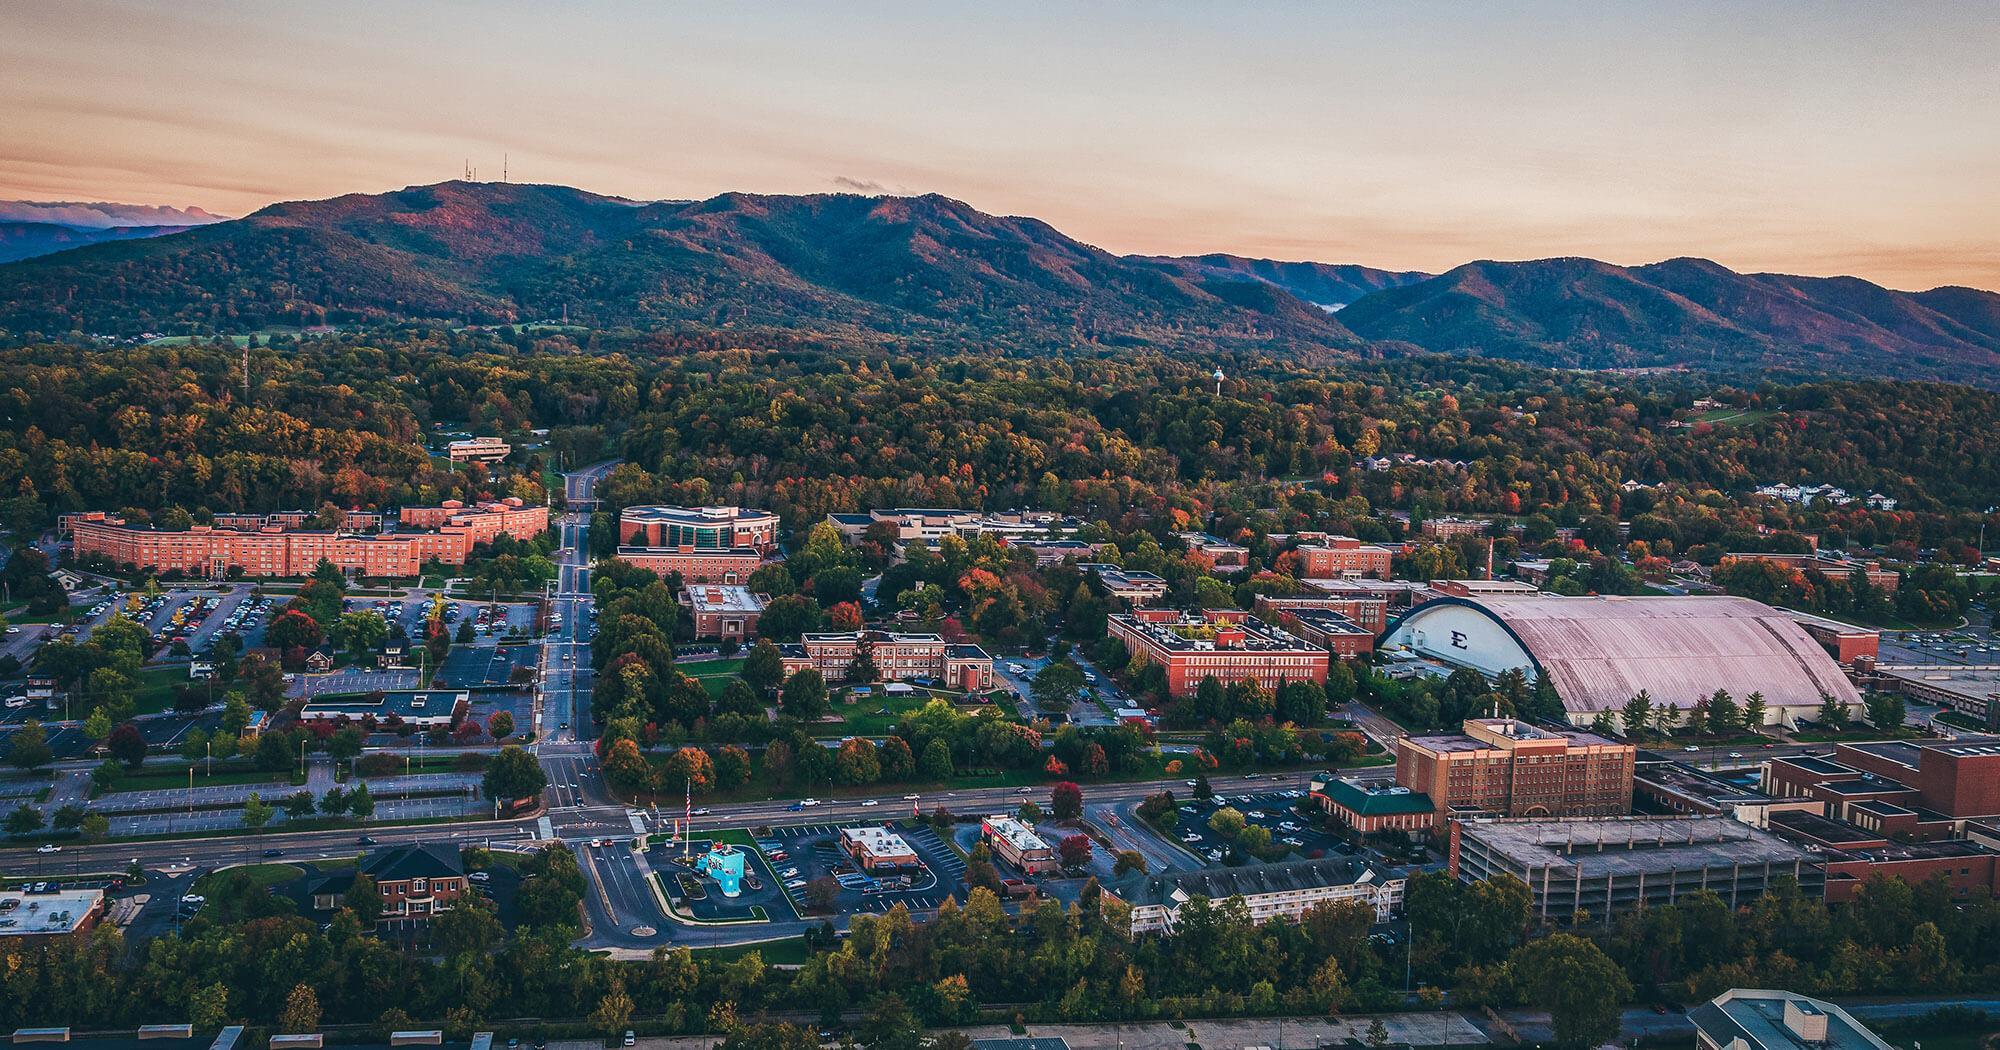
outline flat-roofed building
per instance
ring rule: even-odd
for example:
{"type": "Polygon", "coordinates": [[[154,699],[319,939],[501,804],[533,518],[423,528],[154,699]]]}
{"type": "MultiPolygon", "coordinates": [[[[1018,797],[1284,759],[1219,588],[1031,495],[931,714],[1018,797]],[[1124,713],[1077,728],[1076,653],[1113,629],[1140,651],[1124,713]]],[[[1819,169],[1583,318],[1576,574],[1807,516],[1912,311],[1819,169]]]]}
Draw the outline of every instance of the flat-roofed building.
{"type": "Polygon", "coordinates": [[[1278,625],[1306,642],[1326,649],[1334,655],[1349,659],[1364,657],[1373,650],[1376,632],[1359,624],[1340,613],[1331,610],[1305,608],[1282,611],[1275,620],[1278,625]]]}
{"type": "Polygon", "coordinates": [[[467,439],[450,441],[447,446],[447,457],[452,463],[471,462],[496,463],[504,460],[512,453],[512,446],[500,438],[492,436],[480,436],[467,439]]]}
{"type": "Polygon", "coordinates": [[[1696,1029],[1698,1050],[1892,1050],[1891,1046],[1834,1003],[1786,991],[1755,989],[1732,989],[1686,1012],[1696,1029]]]}
{"type": "Polygon", "coordinates": [[[1023,509],[987,512],[955,508],[877,508],[861,513],[831,513],[827,520],[851,543],[860,541],[872,525],[882,524],[894,530],[894,540],[899,546],[910,543],[931,546],[948,535],[967,539],[981,535],[992,535],[1003,538],[1040,536],[1059,537],[1075,531],[1083,523],[1061,512],[1023,509]]]}
{"type": "Polygon", "coordinates": [[[305,576],[325,559],[347,573],[369,576],[402,577],[421,575],[426,563],[463,564],[475,546],[506,534],[529,540],[547,530],[547,508],[513,499],[467,508],[453,503],[437,508],[402,508],[400,522],[425,530],[365,534],[336,531],[295,530],[270,522],[250,531],[202,525],[178,532],[130,525],[118,516],[95,511],[67,516],[65,523],[78,558],[102,557],[115,565],[178,571],[218,579],[237,573],[255,576],[305,576]]]}
{"type": "Polygon", "coordinates": [[[695,637],[739,642],[754,637],[758,620],[769,599],[767,595],[757,594],[740,585],[714,584],[697,584],[682,591],[681,600],[691,611],[695,637]]]}
{"type": "Polygon", "coordinates": [[[1426,583],[1406,580],[1377,580],[1370,578],[1320,578],[1306,577],[1298,581],[1312,592],[1336,598],[1381,600],[1389,610],[1408,609],[1435,596],[1426,583]]]}
{"type": "Polygon", "coordinates": [[[677,573],[685,583],[743,584],[777,546],[778,517],[770,512],[730,506],[707,507],[637,506],[625,508],[620,514],[619,543],[614,555],[620,560],[665,577],[677,573]]]}
{"type": "Polygon", "coordinates": [[[1296,921],[1314,906],[1350,900],[1374,909],[1377,922],[1387,922],[1403,902],[1404,877],[1354,858],[1335,857],[1268,864],[1133,876],[1104,887],[1130,908],[1130,927],[1133,934],[1172,930],[1184,907],[1198,896],[1218,904],[1235,897],[1242,898],[1252,922],[1261,923],[1276,919],[1296,921]]]}
{"type": "Polygon", "coordinates": [[[1823,616],[1786,609],[1781,610],[1791,617],[1841,665],[1852,666],[1860,659],[1874,660],[1880,656],[1880,631],[1875,629],[1847,623],[1823,616]]]}
{"type": "Polygon", "coordinates": [[[1955,740],[1887,741],[1836,744],[1830,756],[1775,756],[1766,764],[1764,790],[1781,798],[1806,797],[1825,803],[1827,815],[1867,827],[1880,821],[1883,832],[1918,838],[1961,834],[1966,820],[2000,816],[2000,736],[1966,736],[1955,740]],[[1908,816],[1887,813],[1879,807],[1858,809],[1859,802],[1887,802],[1908,811],[1908,816]]]}
{"type": "MultiPolygon", "coordinates": [[[[1883,831],[1879,822],[1873,828],[1807,811],[1791,811],[1772,814],[1769,829],[1815,853],[1825,872],[1825,899],[1832,904],[1852,901],[1869,878],[1877,875],[1901,879],[1912,885],[1940,879],[1953,899],[1964,900],[1990,896],[1996,891],[1996,876],[2000,876],[2000,854],[1987,844],[1968,838],[1946,838],[1912,841],[1900,833],[1883,831]]],[[[1892,812],[1899,808],[1885,803],[1863,803],[1892,812]]]]}
{"type": "Polygon", "coordinates": [[[1015,538],[1006,540],[1005,545],[1011,550],[1022,550],[1032,554],[1038,567],[1057,565],[1072,559],[1078,562],[1089,562],[1107,545],[1099,542],[1090,542],[1067,538],[1057,539],[1015,538]]]}
{"type": "Polygon", "coordinates": [[[1238,569],[1248,566],[1249,548],[1203,532],[1181,532],[1174,535],[1186,545],[1188,551],[1206,557],[1213,567],[1221,569],[1238,569]]]}
{"type": "Polygon", "coordinates": [[[1532,891],[1534,912],[1540,919],[1567,920],[1580,913],[1607,925],[1614,915],[1641,907],[1670,904],[1699,889],[1714,893],[1732,908],[1746,905],[1774,886],[1779,878],[1794,880],[1807,897],[1821,897],[1826,879],[1817,856],[1777,836],[1724,816],[1558,819],[1499,818],[1451,821],[1449,863],[1452,875],[1467,882],[1508,875],[1523,881],[1532,891]]]}
{"type": "Polygon", "coordinates": [[[1760,552],[1733,552],[1723,556],[1722,564],[1739,561],[1759,561],[1792,569],[1801,575],[1809,571],[1817,572],[1831,579],[1846,582],[1857,573],[1862,574],[1871,586],[1887,594],[1896,593],[1901,577],[1897,572],[1883,568],[1879,562],[1856,560],[1829,553],[1795,554],[1760,552]]]}
{"type": "Polygon", "coordinates": [[[358,723],[370,721],[379,726],[396,722],[421,728],[430,728],[455,725],[469,707],[469,693],[465,691],[437,690],[392,690],[358,696],[315,698],[308,700],[298,715],[300,722],[358,723]]]}
{"type": "Polygon", "coordinates": [[[1497,815],[1523,817],[1593,816],[1623,815],[1631,811],[1636,748],[1589,732],[1545,730],[1513,718],[1466,719],[1459,734],[1411,735],[1396,740],[1396,783],[1430,798],[1438,821],[1454,815],[1497,815]]]}
{"type": "Polygon", "coordinates": [[[1248,680],[1273,691],[1285,682],[1308,681],[1324,683],[1332,658],[1328,650],[1236,610],[1210,610],[1194,614],[1170,610],[1141,610],[1131,614],[1114,614],[1107,619],[1108,635],[1121,641],[1133,658],[1141,657],[1164,668],[1170,694],[1177,697],[1193,694],[1207,676],[1225,685],[1248,680]]]}
{"type": "Polygon", "coordinates": [[[1319,596],[1277,596],[1260,594],[1255,597],[1251,611],[1268,622],[1283,623],[1283,614],[1298,610],[1317,609],[1338,613],[1378,636],[1386,625],[1387,601],[1379,598],[1319,596]]]}
{"type": "Polygon", "coordinates": [[[1110,595],[1135,606],[1145,605],[1165,597],[1169,589],[1167,581],[1156,574],[1140,570],[1128,570],[1116,565],[1091,562],[1077,565],[1080,570],[1096,575],[1110,595]]]}
{"type": "Polygon", "coordinates": [[[862,826],[840,828],[840,845],[862,870],[873,872],[883,871],[896,872],[912,870],[921,866],[920,858],[901,835],[882,827],[862,826]]]}
{"type": "Polygon", "coordinates": [[[981,825],[981,834],[996,856],[1018,869],[1030,874],[1039,875],[1055,871],[1059,868],[1059,859],[1055,849],[1039,836],[1032,827],[1012,817],[996,815],[985,818],[981,825]]]}
{"type": "Polygon", "coordinates": [[[1800,798],[1779,799],[1755,788],[1738,784],[1680,761],[1642,752],[1634,770],[1634,802],[1648,812],[1682,815],[1725,815],[1756,827],[1766,828],[1773,814],[1796,811],[1820,813],[1823,805],[1815,800],[1800,798]]]}
{"type": "Polygon", "coordinates": [[[0,942],[45,943],[86,935],[99,924],[106,911],[106,898],[102,889],[56,888],[33,893],[32,884],[25,888],[0,890],[0,942]]]}
{"type": "Polygon", "coordinates": [[[994,687],[993,660],[980,646],[946,641],[941,635],[926,633],[903,633],[869,629],[861,631],[807,633],[800,642],[779,647],[786,676],[810,667],[831,683],[846,680],[850,666],[865,649],[876,668],[875,680],[891,682],[930,678],[950,688],[971,692],[989,690],[994,687]]]}
{"type": "Polygon", "coordinates": [[[1389,548],[1364,542],[1354,537],[1342,536],[1328,536],[1322,542],[1302,545],[1295,550],[1297,560],[1295,575],[1300,578],[1327,579],[1356,579],[1361,578],[1388,579],[1391,574],[1394,552],[1389,548]]]}
{"type": "Polygon", "coordinates": [[[1486,536],[1492,528],[1492,521],[1483,519],[1472,519],[1448,516],[1446,517],[1425,519],[1419,527],[1420,532],[1428,536],[1439,538],[1453,538],[1467,536],[1486,536]]]}

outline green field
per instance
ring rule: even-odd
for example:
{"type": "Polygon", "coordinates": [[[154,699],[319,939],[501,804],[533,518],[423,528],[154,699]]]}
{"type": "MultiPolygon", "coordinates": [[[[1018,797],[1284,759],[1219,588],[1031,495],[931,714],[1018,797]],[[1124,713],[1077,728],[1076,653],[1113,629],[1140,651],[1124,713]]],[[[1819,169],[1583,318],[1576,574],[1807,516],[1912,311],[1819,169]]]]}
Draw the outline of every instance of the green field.
{"type": "MultiPolygon", "coordinates": [[[[270,863],[223,870],[227,872],[243,871],[249,875],[253,886],[258,889],[265,889],[301,877],[304,873],[302,869],[290,864],[270,863]]],[[[218,876],[224,872],[217,872],[204,876],[195,882],[193,893],[205,895],[214,892],[218,876]]]]}
{"type": "Polygon", "coordinates": [[[1777,415],[1777,411],[1764,409],[1752,410],[1729,408],[1724,408],[1706,411],[1693,417],[1694,422],[1708,423],[1717,426],[1745,426],[1763,422],[1777,415]]]}
{"type": "Polygon", "coordinates": [[[937,693],[920,689],[909,695],[891,696],[883,694],[878,688],[869,695],[856,698],[853,704],[837,697],[832,704],[832,713],[840,717],[839,723],[827,722],[815,724],[810,731],[818,737],[883,736],[890,734],[904,717],[928,704],[932,699],[942,699],[953,703],[962,712],[991,707],[987,704],[961,703],[962,697],[956,694],[937,693]]]}
{"type": "MultiPolygon", "coordinates": [[[[106,793],[167,790],[189,787],[188,765],[167,769],[156,765],[146,767],[145,772],[130,772],[120,777],[106,793]]],[[[194,765],[193,786],[207,786],[255,784],[291,785],[292,777],[288,772],[273,772],[219,764],[212,776],[203,774],[201,762],[194,765]]]]}
{"type": "Polygon", "coordinates": [[[175,687],[190,682],[186,670],[178,666],[142,669],[137,676],[137,688],[135,692],[135,713],[140,714],[155,714],[172,709],[175,687]]]}
{"type": "Polygon", "coordinates": [[[677,665],[681,671],[699,683],[711,699],[719,698],[727,687],[728,683],[739,674],[745,661],[739,658],[692,662],[677,665]]]}
{"type": "Polygon", "coordinates": [[[696,949],[692,950],[695,956],[723,962],[733,962],[752,952],[757,952],[768,965],[803,965],[809,956],[802,936],[765,942],[696,949]]]}

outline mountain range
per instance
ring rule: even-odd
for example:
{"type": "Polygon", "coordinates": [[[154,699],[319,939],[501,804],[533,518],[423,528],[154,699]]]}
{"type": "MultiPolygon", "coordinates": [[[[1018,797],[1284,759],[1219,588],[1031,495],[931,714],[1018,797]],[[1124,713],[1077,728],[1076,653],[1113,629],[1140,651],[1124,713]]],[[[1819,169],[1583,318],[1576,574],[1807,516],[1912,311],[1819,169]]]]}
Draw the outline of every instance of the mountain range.
{"type": "Polygon", "coordinates": [[[155,236],[97,243],[0,266],[0,330],[130,335],[200,326],[238,332],[276,326],[437,319],[484,325],[564,318],[578,324],[789,334],[822,341],[1031,353],[1075,348],[1246,349],[1337,354],[1437,351],[1574,367],[1699,367],[1854,372],[1996,384],[2000,369],[2000,294],[1954,286],[1910,294],[1856,279],[1737,273],[1705,259],[1678,259],[1630,268],[1582,258],[1472,262],[1437,275],[1215,254],[1189,257],[1120,256],[1070,238],[1038,219],[989,215],[948,197],[778,196],[732,193],[701,201],[632,201],[559,186],[450,182],[387,193],[278,204],[246,217],[155,236]]]}

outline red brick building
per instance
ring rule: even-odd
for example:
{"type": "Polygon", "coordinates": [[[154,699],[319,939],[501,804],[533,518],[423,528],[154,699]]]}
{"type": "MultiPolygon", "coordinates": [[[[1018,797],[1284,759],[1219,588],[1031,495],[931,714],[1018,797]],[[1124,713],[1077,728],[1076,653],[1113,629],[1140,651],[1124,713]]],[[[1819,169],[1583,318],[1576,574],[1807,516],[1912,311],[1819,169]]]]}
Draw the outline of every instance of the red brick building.
{"type": "MultiPolygon", "coordinates": [[[[362,858],[357,871],[374,879],[382,906],[378,924],[392,924],[409,919],[424,919],[451,909],[469,887],[458,848],[450,844],[426,843],[381,849],[362,858]]],[[[356,874],[347,872],[327,876],[313,885],[310,891],[316,910],[332,910],[352,888],[356,874]]]]}
{"type": "Polygon", "coordinates": [[[1482,814],[1515,817],[1582,817],[1623,815],[1631,812],[1636,748],[1586,731],[1546,731],[1511,718],[1466,719],[1462,733],[1408,736],[1397,739],[1396,784],[1429,797],[1438,822],[1449,816],[1482,814]]]}
{"type": "Polygon", "coordinates": [[[850,665],[865,647],[877,670],[874,680],[887,682],[920,679],[936,680],[949,688],[972,692],[991,690],[994,686],[993,658],[977,645],[947,642],[941,635],[922,633],[898,633],[871,629],[857,632],[808,633],[799,642],[780,647],[786,677],[806,668],[817,670],[828,682],[845,681],[850,665]]]}
{"type": "Polygon", "coordinates": [[[1335,611],[1320,609],[1298,609],[1281,612],[1276,621],[1283,628],[1310,644],[1319,646],[1338,656],[1351,659],[1365,656],[1373,650],[1376,632],[1335,611]]]}
{"type": "Polygon", "coordinates": [[[1213,676],[1224,685],[1251,680],[1270,690],[1285,682],[1307,680],[1324,683],[1332,658],[1328,650],[1237,610],[1211,610],[1194,614],[1171,610],[1138,610],[1132,613],[1112,615],[1108,620],[1108,635],[1120,640],[1135,659],[1141,657],[1164,668],[1171,696],[1192,695],[1205,677],[1213,676]]]}
{"type": "Polygon", "coordinates": [[[664,576],[676,573],[687,583],[743,584],[777,545],[778,518],[769,512],[729,506],[690,508],[666,506],[627,507],[620,515],[618,559],[664,576]]]}
{"type": "Polygon", "coordinates": [[[741,586],[714,584],[699,584],[682,591],[681,603],[690,609],[696,638],[742,641],[755,636],[757,622],[769,599],[768,595],[756,594],[741,586]]]}
{"type": "Polygon", "coordinates": [[[1890,837],[1923,841],[1963,835],[1967,821],[2000,815],[2000,737],[1970,737],[1952,741],[1920,742],[1890,741],[1836,745],[1831,757],[1791,756],[1770,759],[1766,769],[1763,790],[1777,798],[1813,798],[1824,803],[1826,816],[1890,837]]]}
{"type": "Polygon", "coordinates": [[[504,534],[527,540],[547,530],[547,507],[511,500],[477,507],[404,508],[403,515],[438,523],[421,531],[368,534],[292,530],[280,524],[266,524],[253,531],[206,525],[183,531],[166,531],[129,525],[121,518],[102,512],[68,515],[62,520],[78,557],[102,556],[116,565],[182,571],[192,575],[223,579],[233,569],[252,576],[305,576],[325,559],[349,573],[370,576],[417,576],[431,559],[446,565],[464,564],[474,545],[504,534]]]}
{"type": "Polygon", "coordinates": [[[1334,597],[1274,596],[1256,595],[1252,611],[1266,621],[1282,623],[1283,613],[1300,610],[1323,610],[1339,614],[1379,635],[1386,626],[1387,601],[1379,598],[1353,597],[1334,597]]]}
{"type": "Polygon", "coordinates": [[[1367,543],[1353,537],[1330,536],[1322,543],[1302,545],[1295,550],[1298,559],[1295,574],[1298,578],[1323,579],[1356,578],[1389,579],[1394,554],[1389,548],[1367,543]]]}

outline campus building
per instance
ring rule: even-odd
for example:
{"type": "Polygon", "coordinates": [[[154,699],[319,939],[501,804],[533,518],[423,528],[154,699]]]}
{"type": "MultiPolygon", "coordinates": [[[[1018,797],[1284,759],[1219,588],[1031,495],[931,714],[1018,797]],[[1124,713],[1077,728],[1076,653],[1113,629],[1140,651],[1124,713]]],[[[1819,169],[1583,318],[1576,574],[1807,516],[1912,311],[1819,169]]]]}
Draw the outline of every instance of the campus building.
{"type": "Polygon", "coordinates": [[[1077,569],[1096,574],[1108,594],[1134,606],[1142,606],[1164,598],[1170,587],[1165,579],[1156,574],[1140,570],[1128,570],[1116,565],[1092,562],[1079,564],[1077,569]]]}
{"type": "Polygon", "coordinates": [[[1896,838],[1849,821],[1836,820],[1807,810],[1774,813],[1768,829],[1814,853],[1825,872],[1825,899],[1832,904],[1852,901],[1869,878],[1879,876],[1901,879],[1913,885],[1941,878],[1951,898],[1962,900],[1993,895],[1996,875],[2000,875],[2000,853],[1970,838],[1953,838],[1913,841],[1896,838]]]}
{"type": "Polygon", "coordinates": [[[381,577],[420,576],[426,563],[463,564],[475,546],[506,534],[526,541],[547,530],[547,507],[509,499],[468,508],[454,502],[436,508],[403,508],[398,520],[423,531],[399,531],[370,534],[295,529],[268,522],[253,530],[200,524],[182,532],[128,525],[123,518],[100,511],[66,515],[61,522],[79,559],[98,555],[119,566],[178,571],[211,578],[225,578],[234,571],[253,576],[306,576],[324,559],[351,574],[381,577]]]}
{"type": "Polygon", "coordinates": [[[1722,564],[1738,561],[1758,561],[1791,568],[1801,572],[1816,570],[1831,579],[1847,581],[1857,572],[1862,573],[1870,585],[1884,594],[1894,594],[1900,582],[1900,575],[1891,570],[1884,569],[1879,561],[1864,561],[1824,552],[1797,554],[1759,552],[1733,552],[1723,556],[1722,564]]]}
{"type": "Polygon", "coordinates": [[[1819,644],[1841,665],[1853,668],[1859,660],[1875,660],[1879,658],[1880,646],[1880,631],[1875,629],[1847,623],[1822,616],[1787,609],[1782,611],[1793,618],[1812,639],[1819,644]]]}
{"type": "Polygon", "coordinates": [[[1014,818],[1005,816],[988,816],[981,823],[981,834],[996,857],[1029,874],[1039,875],[1059,870],[1059,861],[1056,851],[1028,825],[1014,818]]]}
{"type": "Polygon", "coordinates": [[[1259,865],[1132,876],[1106,886],[1106,891],[1129,906],[1132,934],[1172,930],[1183,908],[1197,896],[1218,904],[1233,897],[1241,897],[1254,923],[1280,918],[1295,922],[1312,907],[1339,901],[1355,901],[1374,909],[1377,922],[1387,922],[1402,903],[1405,880],[1391,871],[1354,858],[1336,857],[1259,865]]]}
{"type": "Polygon", "coordinates": [[[1073,559],[1078,562],[1089,562],[1107,545],[1100,542],[1088,542],[1069,538],[1057,539],[1015,539],[1005,539],[1002,544],[1009,549],[1025,551],[1033,555],[1037,567],[1046,567],[1060,564],[1073,559]]]}
{"type": "Polygon", "coordinates": [[[741,641],[754,637],[758,620],[769,599],[767,595],[753,593],[745,586],[720,584],[701,584],[685,589],[681,595],[681,603],[690,609],[696,638],[741,641]]]}
{"type": "Polygon", "coordinates": [[[1464,721],[1461,733],[1404,736],[1397,740],[1396,783],[1430,799],[1436,819],[1490,815],[1520,817],[1612,816],[1630,813],[1636,748],[1588,732],[1543,730],[1513,718],[1477,718],[1464,721]]]}
{"type": "Polygon", "coordinates": [[[1325,609],[1299,608],[1282,612],[1276,619],[1278,625],[1309,644],[1318,646],[1337,656],[1350,659],[1364,657],[1373,650],[1376,632],[1335,611],[1325,609]]]}
{"type": "Polygon", "coordinates": [[[1486,536],[1492,528],[1492,522],[1484,519],[1469,519],[1450,516],[1423,520],[1419,528],[1421,533],[1428,536],[1444,539],[1468,536],[1486,536]]]}
{"type": "Polygon", "coordinates": [[[967,539],[984,534],[1002,538],[1059,537],[1075,531],[1081,524],[1080,520],[1052,511],[1017,509],[990,513],[956,508],[880,508],[861,513],[831,513],[827,519],[849,543],[859,542],[871,527],[879,524],[894,530],[894,542],[899,551],[910,542],[930,547],[949,535],[967,539]]]}
{"type": "MultiPolygon", "coordinates": [[[[266,513],[248,512],[221,512],[214,514],[211,524],[216,527],[244,531],[256,531],[273,526],[284,529],[302,529],[316,512],[301,510],[291,510],[266,513]]],[[[355,509],[343,510],[339,530],[345,532],[374,532],[382,529],[383,515],[378,512],[355,509]]]]}
{"type": "Polygon", "coordinates": [[[1777,756],[1767,762],[1763,790],[1777,798],[1808,798],[1824,805],[1825,815],[1888,837],[1913,840],[1946,838],[1964,834],[1969,821],[2000,816],[2000,737],[1979,736],[1949,741],[1888,741],[1836,744],[1830,756],[1777,756]]]}
{"type": "Polygon", "coordinates": [[[1633,791],[1635,808],[1650,813],[1695,816],[1726,816],[1758,828],[1770,828],[1773,816],[1787,812],[1822,813],[1822,803],[1806,798],[1779,798],[1678,760],[1666,759],[1649,752],[1635,764],[1633,791]]]}
{"type": "Polygon", "coordinates": [[[990,690],[994,687],[993,659],[977,645],[946,642],[941,635],[926,633],[901,633],[870,629],[861,631],[806,633],[799,643],[780,646],[786,676],[810,667],[831,683],[846,680],[850,665],[865,649],[876,666],[876,681],[934,680],[949,688],[970,692],[990,690]]]}
{"type": "Polygon", "coordinates": [[[1549,678],[1571,722],[1585,725],[1607,710],[1615,716],[1643,688],[1654,703],[1689,710],[1721,688],[1740,699],[1759,692],[1766,701],[1766,722],[1788,725],[1817,717],[1827,696],[1855,711],[1860,707],[1860,695],[1839,666],[1792,616],[1747,598],[1711,595],[1667,596],[1562,596],[1546,594],[1479,593],[1473,596],[1442,595],[1412,610],[1393,627],[1383,644],[1494,677],[1507,669],[1549,678]]]}
{"type": "Polygon", "coordinates": [[[1613,915],[1642,907],[1672,904],[1684,895],[1703,889],[1716,894],[1732,909],[1748,904],[1783,878],[1794,880],[1807,897],[1822,896],[1825,878],[1816,855],[1778,837],[1724,816],[1561,819],[1495,819],[1451,821],[1448,870],[1467,883],[1510,874],[1531,888],[1533,913],[1540,919],[1566,921],[1582,912],[1592,921],[1608,923],[1613,915]]]}
{"type": "Polygon", "coordinates": [[[1686,1012],[1696,1029],[1697,1050],[1893,1050],[1889,1045],[1836,1004],[1791,992],[1759,989],[1732,989],[1686,1012]]]}
{"type": "Polygon", "coordinates": [[[778,517],[770,512],[729,506],[689,508],[669,506],[634,506],[620,512],[618,559],[664,576],[677,573],[684,582],[742,584],[777,546],[778,517]]]}
{"type": "Polygon", "coordinates": [[[900,835],[883,827],[862,826],[840,828],[839,845],[862,870],[870,872],[896,872],[913,871],[921,867],[921,861],[916,853],[900,835]]]}
{"type": "Polygon", "coordinates": [[[1227,541],[1204,532],[1181,532],[1175,534],[1185,545],[1189,552],[1202,555],[1217,569],[1232,570],[1247,567],[1249,552],[1247,547],[1227,541]]]}
{"type": "Polygon", "coordinates": [[[1114,614],[1108,618],[1108,635],[1121,641],[1134,658],[1141,657],[1164,668],[1170,694],[1177,697],[1192,694],[1208,676],[1226,685],[1251,680],[1272,691],[1285,682],[1308,680],[1324,684],[1332,654],[1278,627],[1268,625],[1240,611],[1181,612],[1174,610],[1139,610],[1129,614],[1114,614]]]}
{"type": "Polygon", "coordinates": [[[447,458],[453,463],[474,462],[497,463],[506,459],[512,453],[512,446],[501,438],[490,436],[480,436],[467,439],[451,441],[447,447],[447,458]]]}
{"type": "Polygon", "coordinates": [[[1390,577],[1394,552],[1389,548],[1364,542],[1354,537],[1328,536],[1322,542],[1302,545],[1295,549],[1297,560],[1294,576],[1301,579],[1350,579],[1363,578],[1386,579],[1390,577]]]}
{"type": "Polygon", "coordinates": [[[1284,613],[1301,610],[1323,610],[1339,614],[1378,636],[1386,626],[1387,601],[1379,598],[1357,597],[1276,596],[1260,594],[1255,597],[1252,611],[1265,621],[1283,623],[1284,613]]]}

